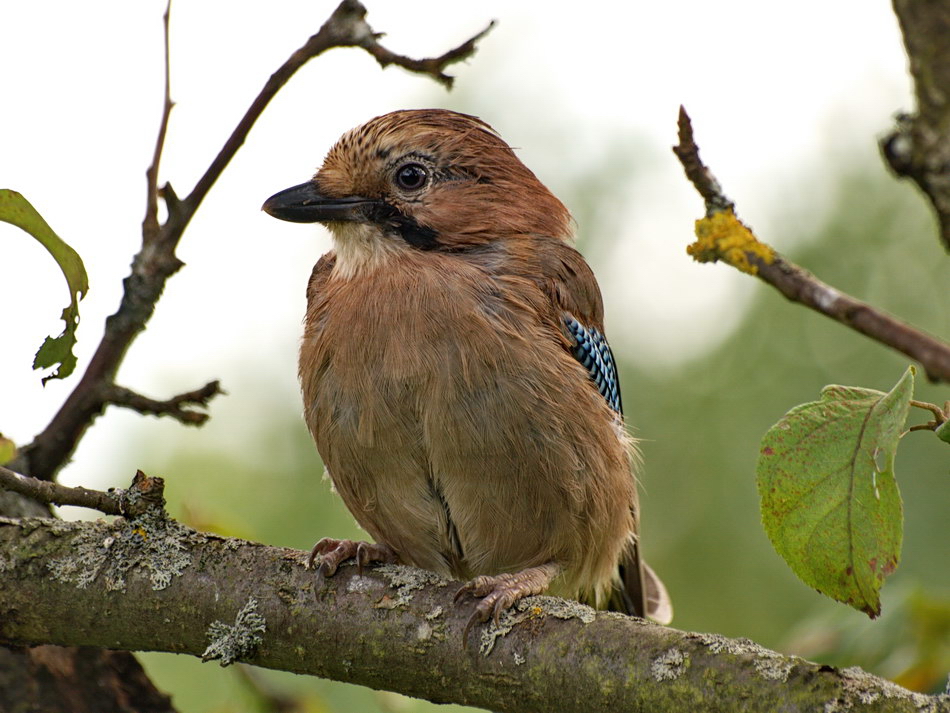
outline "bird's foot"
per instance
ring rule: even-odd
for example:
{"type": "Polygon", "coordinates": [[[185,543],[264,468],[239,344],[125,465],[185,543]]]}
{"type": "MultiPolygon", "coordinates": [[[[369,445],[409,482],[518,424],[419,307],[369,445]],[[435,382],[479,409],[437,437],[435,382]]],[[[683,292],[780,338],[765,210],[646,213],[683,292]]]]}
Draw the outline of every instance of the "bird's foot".
{"type": "Polygon", "coordinates": [[[490,576],[478,576],[461,587],[454,596],[456,602],[468,594],[482,599],[478,603],[463,632],[463,644],[466,643],[470,630],[475,624],[485,622],[491,617],[497,626],[502,613],[520,599],[529,596],[543,593],[560,570],[560,566],[552,563],[526,569],[516,573],[506,573],[490,576]]]}
{"type": "Polygon", "coordinates": [[[320,557],[318,573],[327,577],[335,574],[340,564],[348,559],[355,558],[358,574],[362,575],[363,567],[370,563],[399,563],[399,557],[392,548],[385,544],[327,538],[323,538],[314,545],[307,562],[308,568],[312,568],[317,558],[320,557]]]}

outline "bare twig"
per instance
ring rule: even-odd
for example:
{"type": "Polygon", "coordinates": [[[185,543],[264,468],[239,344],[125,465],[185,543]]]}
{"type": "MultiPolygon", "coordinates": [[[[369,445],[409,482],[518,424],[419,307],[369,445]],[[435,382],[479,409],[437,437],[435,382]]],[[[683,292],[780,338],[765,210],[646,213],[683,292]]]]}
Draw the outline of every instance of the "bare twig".
{"type": "Polygon", "coordinates": [[[449,51],[438,57],[418,60],[397,54],[380,45],[377,41],[380,35],[375,33],[369,35],[360,46],[373,56],[383,68],[393,64],[404,68],[410,71],[428,74],[448,89],[452,88],[455,78],[444,73],[444,69],[451,64],[467,59],[475,52],[477,42],[490,32],[496,24],[493,20],[485,29],[461,45],[449,51]]]}
{"type": "Polygon", "coordinates": [[[917,103],[916,115],[902,114],[898,116],[895,129],[880,141],[880,145],[884,158],[897,175],[912,179],[929,198],[939,221],[941,238],[945,248],[950,252],[950,102],[946,99],[950,91],[950,44],[946,41],[950,33],[950,12],[945,2],[916,2],[912,0],[892,0],[899,21],[913,79],[917,103]]]}
{"type": "Polygon", "coordinates": [[[950,402],[947,403],[943,409],[932,403],[915,400],[911,400],[909,405],[922,409],[927,410],[934,414],[937,425],[941,424],[950,418],[950,402]]]}
{"type": "Polygon", "coordinates": [[[687,177],[703,198],[706,206],[707,217],[721,211],[734,211],[734,203],[724,194],[718,181],[712,173],[703,163],[699,156],[699,149],[695,142],[691,122],[683,106],[680,106],[678,118],[678,144],[672,148],[683,166],[687,177]]]}
{"type": "Polygon", "coordinates": [[[164,95],[163,110],[151,164],[146,173],[147,179],[147,189],[146,214],[143,223],[143,243],[155,240],[159,232],[158,209],[159,191],[158,186],[158,174],[173,103],[171,99],[170,84],[170,71],[169,26],[171,0],[167,0],[166,9],[163,16],[164,56],[164,95]]]}
{"type": "Polygon", "coordinates": [[[163,494],[164,484],[163,479],[150,477],[138,470],[129,489],[105,492],[79,487],[69,487],[50,481],[41,480],[19,474],[0,465],[0,488],[18,493],[44,504],[69,505],[93,509],[109,515],[135,516],[155,507],[163,508],[164,502],[163,494]]]}
{"type": "Polygon", "coordinates": [[[225,659],[385,689],[440,702],[454,702],[510,712],[703,711],[707,713],[774,711],[779,699],[785,712],[856,710],[867,712],[950,712],[950,697],[920,695],[853,667],[843,670],[770,651],[746,639],[680,631],[622,615],[600,612],[554,597],[528,597],[503,615],[499,626],[481,625],[467,648],[461,638],[472,609],[452,601],[458,585],[421,570],[394,565],[366,568],[360,576],[354,566],[344,566],[332,578],[318,578],[302,566],[306,553],[199,533],[172,522],[65,523],[51,520],[0,520],[0,561],[8,566],[0,580],[0,600],[3,604],[0,640],[23,645],[44,643],[164,651],[201,656],[214,648],[225,659]]]}
{"type": "Polygon", "coordinates": [[[688,252],[700,262],[722,260],[771,284],[791,301],[798,302],[918,361],[932,381],[950,382],[950,346],[912,326],[886,314],[824,283],[802,268],[789,261],[756,238],[750,229],[736,218],[732,203],[723,193],[712,173],[701,161],[688,116],[681,106],[679,120],[680,143],[673,149],[683,165],[689,179],[704,198],[708,217],[697,222],[697,242],[689,246],[688,252]]]}
{"type": "MultiPolygon", "coordinates": [[[[148,195],[142,248],[133,260],[132,272],[124,281],[124,292],[118,311],[107,319],[105,333],[82,377],[47,427],[21,450],[17,460],[10,464],[15,469],[41,479],[52,479],[74,450],[85,431],[110,401],[124,406],[164,404],[175,402],[178,397],[165,402],[151,402],[141,399],[116,399],[115,375],[132,343],[148,322],[168,280],[183,265],[174,253],[182,235],[205,196],[243,143],[252,127],[271,100],[297,70],[311,59],[334,47],[360,47],[385,64],[395,64],[447,84],[444,68],[471,55],[486,30],[441,57],[429,60],[414,60],[391,52],[377,43],[380,36],[365,21],[366,9],[356,0],[343,0],[323,26],[270,77],[215,158],[186,198],[179,199],[168,183],[158,191],[158,173],[171,106],[168,72],[168,9],[164,17],[166,36],[164,106],[152,163],[148,171],[148,195]],[[164,224],[158,225],[158,198],[164,198],[169,216],[164,224]]],[[[185,417],[192,423],[199,422],[194,415],[185,417]]]]}
{"type": "Polygon", "coordinates": [[[186,408],[189,404],[206,407],[211,398],[224,393],[217,380],[209,383],[199,389],[177,395],[165,401],[154,400],[115,384],[110,384],[105,391],[103,397],[105,403],[125,407],[143,414],[158,416],[169,416],[186,425],[202,425],[209,417],[207,413],[186,408]]]}
{"type": "Polygon", "coordinates": [[[934,419],[926,423],[912,426],[908,428],[909,432],[926,430],[931,431],[936,431],[950,419],[950,400],[946,403],[943,409],[932,403],[915,400],[911,400],[910,405],[914,407],[929,411],[934,415],[934,419]]]}

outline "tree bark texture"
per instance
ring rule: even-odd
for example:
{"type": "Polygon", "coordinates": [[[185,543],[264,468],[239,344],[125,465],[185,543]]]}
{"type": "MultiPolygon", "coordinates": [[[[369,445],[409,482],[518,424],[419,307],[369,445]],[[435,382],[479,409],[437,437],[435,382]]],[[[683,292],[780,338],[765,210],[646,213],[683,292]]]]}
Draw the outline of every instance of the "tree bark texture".
{"type": "Polygon", "coordinates": [[[345,566],[333,577],[325,580],[303,566],[307,553],[199,533],[155,514],[127,520],[70,523],[49,519],[0,519],[0,641],[13,646],[48,644],[186,653],[227,663],[236,661],[386,689],[439,702],[455,702],[505,711],[774,711],[779,700],[784,711],[950,711],[950,697],[915,694],[857,669],[840,670],[772,652],[746,640],[679,631],[618,614],[597,612],[578,604],[548,597],[531,597],[503,616],[500,625],[480,625],[464,646],[462,634],[473,604],[453,601],[458,585],[421,570],[398,566],[372,568],[359,575],[354,566],[345,566]]]}

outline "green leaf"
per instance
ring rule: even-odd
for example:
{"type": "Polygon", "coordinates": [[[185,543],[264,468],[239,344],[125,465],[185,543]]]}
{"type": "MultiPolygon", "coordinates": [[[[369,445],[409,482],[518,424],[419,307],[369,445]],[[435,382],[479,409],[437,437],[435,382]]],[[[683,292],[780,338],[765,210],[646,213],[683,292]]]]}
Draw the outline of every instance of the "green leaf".
{"type": "Polygon", "coordinates": [[[902,506],[893,468],[896,450],[907,416],[913,391],[914,367],[910,367],[889,394],[858,387],[829,386],[822,390],[820,401],[800,405],[787,413],[763,438],[756,472],[764,527],[775,549],[802,580],[824,594],[875,617],[880,613],[879,588],[899,563],[902,534],[902,506]]]}
{"type": "Polygon", "coordinates": [[[935,430],[937,437],[941,440],[945,442],[950,443],[950,421],[946,421],[935,430]]]}
{"type": "Polygon", "coordinates": [[[5,437],[0,433],[0,465],[5,465],[11,461],[17,454],[16,444],[10,439],[5,437]]]}
{"type": "Polygon", "coordinates": [[[75,368],[76,358],[72,351],[76,341],[75,333],[79,322],[78,300],[84,296],[88,289],[88,280],[83,263],[79,255],[55,233],[28,201],[18,192],[7,189],[0,189],[0,220],[13,224],[30,234],[47,249],[59,265],[66,279],[69,289],[70,303],[63,311],[61,316],[65,323],[65,329],[59,337],[47,337],[35,355],[33,369],[42,369],[60,365],[57,371],[43,379],[44,384],[50,379],[68,377],[75,368]]]}

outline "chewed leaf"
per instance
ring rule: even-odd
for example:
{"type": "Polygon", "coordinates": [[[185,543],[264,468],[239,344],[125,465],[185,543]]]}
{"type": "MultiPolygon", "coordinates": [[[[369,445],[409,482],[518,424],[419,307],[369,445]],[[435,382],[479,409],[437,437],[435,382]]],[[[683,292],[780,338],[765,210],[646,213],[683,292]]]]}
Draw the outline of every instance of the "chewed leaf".
{"type": "Polygon", "coordinates": [[[53,378],[64,378],[73,372],[76,364],[76,358],[72,351],[76,341],[75,332],[79,322],[78,302],[88,290],[88,280],[81,257],[56,234],[27,200],[18,192],[0,188],[0,220],[13,224],[30,234],[47,249],[59,265],[65,276],[69,289],[70,303],[61,314],[66,326],[59,337],[47,337],[35,356],[33,368],[38,369],[60,365],[57,371],[43,379],[43,383],[53,378]]]}
{"type": "Polygon", "coordinates": [[[764,436],[756,471],[764,527],[776,550],[803,581],[824,594],[875,617],[880,613],[879,588],[899,563],[902,535],[902,503],[894,475],[894,458],[912,398],[914,370],[911,366],[889,393],[856,387],[828,386],[822,391],[821,400],[793,408],[764,436]]]}

